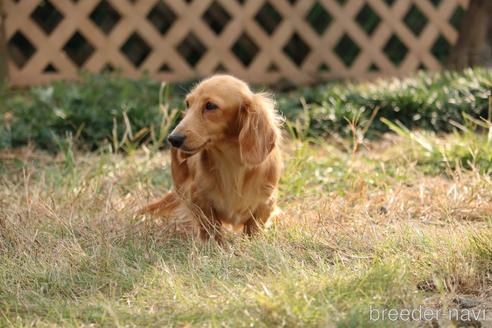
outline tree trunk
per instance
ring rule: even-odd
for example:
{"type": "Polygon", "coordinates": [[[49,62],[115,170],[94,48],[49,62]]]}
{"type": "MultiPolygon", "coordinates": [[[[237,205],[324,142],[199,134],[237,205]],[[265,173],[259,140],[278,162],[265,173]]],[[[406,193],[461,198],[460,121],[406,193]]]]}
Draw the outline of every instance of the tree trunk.
{"type": "Polygon", "coordinates": [[[467,67],[480,66],[492,67],[492,0],[471,0],[469,7],[461,23],[458,40],[448,60],[448,67],[452,69],[462,69],[467,67]]]}
{"type": "Polygon", "coordinates": [[[7,56],[6,49],[5,22],[5,13],[3,9],[3,0],[0,0],[0,87],[5,83],[7,82],[7,56]]]}

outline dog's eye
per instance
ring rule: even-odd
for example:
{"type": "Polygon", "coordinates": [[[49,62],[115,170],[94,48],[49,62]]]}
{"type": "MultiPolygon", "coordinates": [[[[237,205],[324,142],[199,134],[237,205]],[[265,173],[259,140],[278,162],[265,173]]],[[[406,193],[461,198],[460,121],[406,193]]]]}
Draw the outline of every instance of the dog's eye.
{"type": "Polygon", "coordinates": [[[205,105],[205,111],[209,111],[217,109],[219,107],[215,104],[210,102],[207,102],[205,105]]]}
{"type": "Polygon", "coordinates": [[[185,101],[186,108],[189,108],[189,102],[187,101],[185,101]]]}

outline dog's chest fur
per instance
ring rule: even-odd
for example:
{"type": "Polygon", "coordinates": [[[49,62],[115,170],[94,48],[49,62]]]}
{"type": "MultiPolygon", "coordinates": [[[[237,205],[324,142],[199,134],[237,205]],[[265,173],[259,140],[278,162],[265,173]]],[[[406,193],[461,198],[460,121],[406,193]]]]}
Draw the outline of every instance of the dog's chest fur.
{"type": "Polygon", "coordinates": [[[200,157],[199,170],[203,170],[199,176],[203,177],[203,181],[197,181],[203,195],[214,208],[222,221],[237,225],[243,223],[252,217],[256,208],[267,200],[271,195],[273,188],[268,188],[268,180],[264,178],[268,171],[269,161],[254,167],[246,167],[240,163],[239,154],[234,152],[222,153],[211,153],[203,152],[200,157]]]}

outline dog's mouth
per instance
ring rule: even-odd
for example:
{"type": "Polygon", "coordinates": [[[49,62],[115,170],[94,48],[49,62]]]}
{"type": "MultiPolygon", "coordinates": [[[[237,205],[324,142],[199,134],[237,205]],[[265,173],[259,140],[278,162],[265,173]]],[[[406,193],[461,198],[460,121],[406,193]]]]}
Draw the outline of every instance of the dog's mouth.
{"type": "Polygon", "coordinates": [[[180,150],[187,155],[191,156],[197,153],[205,147],[210,141],[210,139],[209,139],[206,141],[201,145],[197,147],[193,148],[189,148],[183,145],[184,146],[180,147],[180,150]]]}

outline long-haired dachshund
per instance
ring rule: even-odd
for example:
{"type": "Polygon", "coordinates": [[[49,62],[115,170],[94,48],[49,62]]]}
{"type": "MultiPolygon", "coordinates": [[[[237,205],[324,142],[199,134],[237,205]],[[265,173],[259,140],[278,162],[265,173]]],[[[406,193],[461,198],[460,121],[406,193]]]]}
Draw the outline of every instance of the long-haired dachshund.
{"type": "Polygon", "coordinates": [[[171,151],[171,165],[174,188],[161,199],[144,207],[141,213],[152,213],[164,216],[192,216],[198,224],[199,234],[202,239],[214,238],[221,242],[221,228],[223,222],[238,227],[242,227],[244,233],[250,236],[257,232],[269,221],[276,208],[276,192],[281,170],[280,144],[281,140],[281,120],[276,111],[274,102],[268,95],[261,93],[253,93],[245,82],[229,75],[217,75],[201,81],[186,97],[186,110],[181,121],[167,139],[173,147],[171,151]]]}

